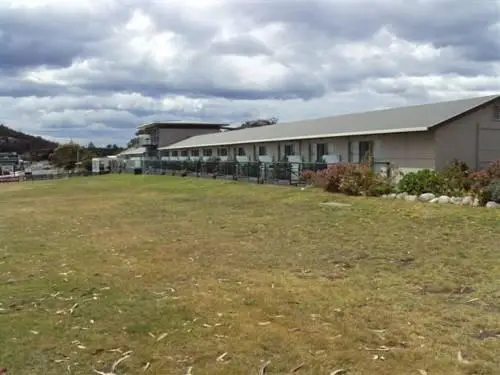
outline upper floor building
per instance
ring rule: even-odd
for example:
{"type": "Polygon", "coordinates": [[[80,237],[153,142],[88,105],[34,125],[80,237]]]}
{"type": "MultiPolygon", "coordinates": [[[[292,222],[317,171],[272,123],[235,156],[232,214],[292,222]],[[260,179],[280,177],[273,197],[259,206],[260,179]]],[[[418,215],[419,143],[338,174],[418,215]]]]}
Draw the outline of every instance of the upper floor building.
{"type": "Polygon", "coordinates": [[[137,135],[148,135],[149,141],[148,139],[149,144],[155,148],[165,147],[194,136],[220,132],[220,131],[228,126],[228,124],[220,123],[193,122],[177,121],[173,121],[171,122],[154,122],[143,124],[138,127],[137,135]]]}

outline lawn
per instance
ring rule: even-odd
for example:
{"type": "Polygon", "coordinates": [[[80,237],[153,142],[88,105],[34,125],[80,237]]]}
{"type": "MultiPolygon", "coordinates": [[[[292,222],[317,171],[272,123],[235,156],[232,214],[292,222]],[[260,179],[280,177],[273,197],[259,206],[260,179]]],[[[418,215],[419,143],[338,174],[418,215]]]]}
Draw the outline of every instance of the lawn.
{"type": "Polygon", "coordinates": [[[500,210],[435,205],[330,195],[319,190],[180,177],[115,175],[54,181],[0,185],[0,365],[13,375],[42,374],[46,375],[107,373],[126,374],[326,374],[409,375],[500,374],[500,210]],[[326,200],[351,204],[343,207],[321,206],[326,200]]]}

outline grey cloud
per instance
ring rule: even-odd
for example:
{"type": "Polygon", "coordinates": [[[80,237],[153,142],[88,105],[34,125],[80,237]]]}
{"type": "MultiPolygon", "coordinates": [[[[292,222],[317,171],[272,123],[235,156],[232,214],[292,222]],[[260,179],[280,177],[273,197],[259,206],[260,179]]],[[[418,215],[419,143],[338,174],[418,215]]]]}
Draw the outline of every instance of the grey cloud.
{"type": "Polygon", "coordinates": [[[226,41],[222,41],[214,42],[211,46],[208,52],[211,52],[219,55],[226,54],[241,55],[245,56],[268,55],[272,55],[273,52],[263,43],[255,38],[245,35],[241,35],[243,36],[234,37],[226,41]]]}
{"type": "Polygon", "coordinates": [[[287,25],[287,33],[291,33],[291,39],[307,42],[318,37],[328,37],[332,43],[346,40],[350,41],[367,39],[383,27],[387,27],[400,37],[410,41],[433,43],[437,47],[455,47],[468,57],[485,61],[498,60],[500,52],[500,36],[491,27],[500,22],[500,7],[498,2],[487,0],[478,0],[473,3],[450,0],[408,2],[400,0],[389,1],[385,0],[336,1],[316,0],[277,0],[270,2],[263,0],[235,4],[233,9],[252,18],[259,24],[274,22],[281,22],[287,25]]]}
{"type": "MultiPolygon", "coordinates": [[[[327,96],[339,103],[350,93],[368,91],[402,101],[420,102],[435,95],[423,86],[410,84],[408,80],[386,80],[380,79],[406,76],[421,77],[432,75],[473,77],[480,74],[497,77],[500,58],[499,32],[500,8],[494,0],[476,0],[473,4],[452,0],[424,1],[382,0],[274,0],[232,1],[222,2],[206,14],[187,8],[180,2],[162,2],[151,0],[124,0],[94,11],[49,8],[14,9],[0,6],[0,102],[9,113],[8,120],[34,124],[43,132],[73,138],[89,138],[127,140],[139,123],[152,120],[194,119],[212,121],[238,122],[255,117],[261,112],[267,115],[286,105],[305,108],[327,96]],[[187,58],[170,66],[155,66],[151,55],[137,56],[121,50],[126,44],[117,32],[128,21],[135,10],[140,10],[152,18],[157,32],[169,31],[175,34],[187,58]],[[342,54],[341,47],[350,43],[372,41],[383,30],[389,30],[395,37],[414,43],[428,43],[441,49],[440,56],[421,60],[406,53],[383,52],[361,61],[342,54]],[[263,58],[284,68],[279,77],[271,77],[265,85],[262,80],[242,79],[231,63],[231,58],[263,58]],[[38,83],[23,79],[22,74],[38,67],[61,68],[92,58],[87,67],[58,72],[58,77],[69,84],[38,83]],[[204,105],[195,108],[187,104],[165,109],[161,100],[166,96],[182,96],[201,99],[204,105]],[[284,29],[269,40],[256,38],[250,31],[271,24],[281,25],[284,29]],[[221,27],[229,22],[236,36],[221,40],[221,27]],[[2,97],[16,98],[21,104],[14,109],[2,104],[2,97]],[[139,101],[123,101],[135,93],[139,101]],[[116,93],[124,93],[122,98],[111,97],[116,93]],[[31,96],[30,102],[21,100],[31,96]]],[[[475,88],[467,87],[470,92],[500,88],[496,82],[475,88]]],[[[344,104],[324,103],[330,114],[344,104]]]]}
{"type": "Polygon", "coordinates": [[[68,67],[77,56],[84,56],[87,45],[98,42],[104,38],[106,34],[112,32],[113,25],[120,21],[124,21],[128,15],[128,11],[122,11],[119,7],[98,13],[84,12],[80,11],[76,12],[69,9],[53,7],[28,8],[0,7],[0,68],[12,70],[30,68],[44,65],[52,67],[68,67]]]}

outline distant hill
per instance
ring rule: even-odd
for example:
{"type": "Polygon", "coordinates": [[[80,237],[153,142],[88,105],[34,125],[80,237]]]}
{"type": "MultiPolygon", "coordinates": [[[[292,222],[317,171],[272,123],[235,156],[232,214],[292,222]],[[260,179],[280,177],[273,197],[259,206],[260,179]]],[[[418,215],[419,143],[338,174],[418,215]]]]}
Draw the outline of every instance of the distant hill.
{"type": "Polygon", "coordinates": [[[57,143],[38,137],[32,136],[12,129],[0,123],[0,152],[16,152],[24,157],[24,159],[29,159],[30,155],[33,155],[33,160],[47,160],[49,156],[58,145],[57,143]]]}

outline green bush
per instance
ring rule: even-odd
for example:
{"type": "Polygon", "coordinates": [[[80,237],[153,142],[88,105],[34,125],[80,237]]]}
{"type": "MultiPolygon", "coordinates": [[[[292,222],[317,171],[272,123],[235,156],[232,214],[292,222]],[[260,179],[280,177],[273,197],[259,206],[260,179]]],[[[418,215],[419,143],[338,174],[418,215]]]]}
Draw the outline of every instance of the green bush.
{"type": "Polygon", "coordinates": [[[483,200],[492,201],[497,202],[495,203],[500,203],[500,179],[495,180],[489,184],[485,191],[485,196],[483,200]]]}
{"type": "Polygon", "coordinates": [[[414,195],[417,195],[425,193],[432,193],[438,195],[447,194],[449,189],[448,188],[444,176],[432,170],[426,169],[408,173],[399,181],[398,186],[399,191],[414,195]]]}
{"type": "Polygon", "coordinates": [[[469,166],[464,162],[454,160],[440,172],[445,181],[448,194],[456,196],[460,196],[471,190],[472,183],[471,176],[471,172],[469,166]]]}
{"type": "Polygon", "coordinates": [[[384,177],[376,176],[376,178],[366,191],[365,194],[369,196],[374,196],[376,197],[381,196],[387,194],[391,194],[394,190],[394,184],[389,179],[384,177]]]}

